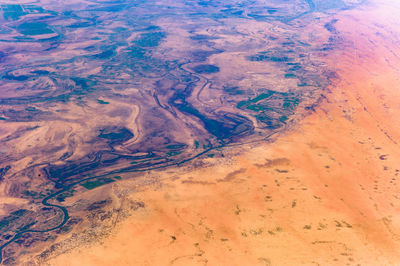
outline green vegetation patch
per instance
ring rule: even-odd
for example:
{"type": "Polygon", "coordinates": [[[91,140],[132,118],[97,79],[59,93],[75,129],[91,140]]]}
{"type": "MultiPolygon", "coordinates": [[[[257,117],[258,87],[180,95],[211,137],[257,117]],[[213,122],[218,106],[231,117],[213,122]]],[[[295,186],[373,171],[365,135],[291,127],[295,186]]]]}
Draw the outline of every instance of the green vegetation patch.
{"type": "Polygon", "coordinates": [[[280,121],[283,123],[287,123],[286,122],[289,118],[286,116],[284,115],[280,117],[279,120],[280,121]]]}
{"type": "Polygon", "coordinates": [[[108,184],[116,181],[112,178],[101,178],[96,180],[91,181],[87,181],[80,184],[80,185],[89,190],[99,187],[103,185],[108,184]]]}
{"type": "Polygon", "coordinates": [[[199,141],[195,140],[194,143],[196,149],[199,148],[200,144],[199,141]]]}
{"type": "Polygon", "coordinates": [[[254,98],[250,100],[250,102],[255,103],[259,102],[260,101],[268,98],[274,94],[276,92],[271,90],[270,90],[269,89],[267,93],[263,93],[254,98]]]}
{"type": "Polygon", "coordinates": [[[256,105],[248,105],[247,104],[246,109],[258,112],[268,110],[271,108],[267,108],[269,107],[263,105],[259,105],[255,104],[256,105]]]}
{"type": "Polygon", "coordinates": [[[267,107],[263,105],[259,105],[255,104],[258,103],[260,101],[268,98],[274,94],[275,94],[275,91],[270,90],[266,93],[263,93],[259,95],[252,99],[245,101],[241,101],[237,104],[237,108],[242,109],[244,108],[255,111],[259,111],[266,110],[267,108],[267,107]]]}
{"type": "Polygon", "coordinates": [[[300,103],[300,99],[294,96],[293,97],[293,93],[285,93],[277,92],[270,90],[266,93],[263,93],[255,97],[255,98],[239,102],[236,107],[240,109],[246,109],[258,112],[268,110],[273,110],[272,108],[268,107],[268,104],[264,102],[265,103],[258,103],[261,101],[269,98],[273,95],[279,99],[283,100],[283,105],[281,106],[285,109],[289,109],[292,110],[300,103]]]}
{"type": "Polygon", "coordinates": [[[245,109],[252,111],[256,113],[254,116],[258,121],[263,123],[267,128],[272,130],[276,129],[280,127],[287,122],[300,102],[300,98],[297,97],[294,93],[288,92],[279,92],[270,90],[267,92],[259,95],[252,99],[242,101],[237,104],[237,108],[244,110],[245,109]]]}
{"type": "Polygon", "coordinates": [[[283,76],[286,78],[294,78],[297,76],[295,74],[291,73],[287,73],[283,76]]]}
{"type": "Polygon", "coordinates": [[[98,103],[101,104],[109,104],[109,102],[101,100],[102,99],[97,99],[98,103]]]}
{"type": "Polygon", "coordinates": [[[51,34],[55,32],[52,29],[48,28],[48,25],[44,23],[38,22],[31,22],[29,23],[23,23],[18,26],[17,25],[17,29],[21,34],[33,36],[36,35],[51,34]]]}
{"type": "Polygon", "coordinates": [[[284,99],[283,108],[287,109],[294,110],[300,102],[300,99],[295,97],[289,97],[284,99]]]}

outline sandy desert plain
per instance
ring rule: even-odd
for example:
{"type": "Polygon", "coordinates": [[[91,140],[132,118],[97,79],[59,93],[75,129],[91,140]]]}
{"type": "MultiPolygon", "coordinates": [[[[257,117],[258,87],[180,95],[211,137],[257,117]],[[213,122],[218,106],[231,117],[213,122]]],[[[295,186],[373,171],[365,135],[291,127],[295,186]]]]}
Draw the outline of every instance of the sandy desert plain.
{"type": "Polygon", "coordinates": [[[0,32],[0,140],[0,246],[3,265],[400,265],[400,187],[398,181],[400,170],[400,47],[400,3],[394,0],[332,1],[216,1],[42,1],[0,1],[3,14],[0,32]]]}

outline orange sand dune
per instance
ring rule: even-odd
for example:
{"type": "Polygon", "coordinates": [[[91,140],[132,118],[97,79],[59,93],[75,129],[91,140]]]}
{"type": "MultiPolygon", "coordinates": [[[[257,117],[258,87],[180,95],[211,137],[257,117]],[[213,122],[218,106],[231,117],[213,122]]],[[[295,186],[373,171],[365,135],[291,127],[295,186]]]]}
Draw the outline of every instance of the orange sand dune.
{"type": "Polygon", "coordinates": [[[320,106],[295,129],[278,138],[275,143],[244,147],[247,151],[231,159],[222,160],[206,168],[180,174],[178,178],[171,178],[160,187],[148,188],[130,196],[145,202],[146,208],[136,212],[121,226],[116,234],[99,244],[56,257],[49,263],[56,265],[317,265],[400,265],[400,164],[400,81],[400,58],[398,10],[394,13],[395,2],[380,1],[379,6],[357,11],[353,10],[344,12],[335,25],[346,48],[327,57],[328,62],[337,72],[338,76],[320,106]]]}

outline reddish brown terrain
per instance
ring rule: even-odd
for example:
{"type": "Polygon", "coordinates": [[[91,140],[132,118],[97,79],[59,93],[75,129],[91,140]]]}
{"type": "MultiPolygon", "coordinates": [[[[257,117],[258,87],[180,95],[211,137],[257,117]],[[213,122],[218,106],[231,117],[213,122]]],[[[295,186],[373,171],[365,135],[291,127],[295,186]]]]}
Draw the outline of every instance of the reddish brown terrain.
{"type": "Polygon", "coordinates": [[[25,1],[0,1],[0,260],[3,265],[350,265],[400,265],[400,119],[400,4],[393,0],[363,0],[229,1],[93,1],[25,1]]]}
{"type": "Polygon", "coordinates": [[[274,142],[254,145],[245,145],[240,148],[228,148],[229,159],[209,159],[204,167],[195,170],[185,169],[163,174],[163,183],[143,187],[128,196],[146,203],[146,208],[135,212],[119,226],[114,234],[97,245],[80,248],[50,261],[52,265],[288,265],[400,265],[400,186],[399,181],[400,163],[400,92],[399,5],[394,1],[376,1],[361,9],[346,11],[335,17],[338,21],[333,25],[341,37],[334,41],[340,42],[343,48],[326,56],[326,61],[337,73],[332,86],[326,91],[320,105],[297,126],[277,136],[274,142]]]}

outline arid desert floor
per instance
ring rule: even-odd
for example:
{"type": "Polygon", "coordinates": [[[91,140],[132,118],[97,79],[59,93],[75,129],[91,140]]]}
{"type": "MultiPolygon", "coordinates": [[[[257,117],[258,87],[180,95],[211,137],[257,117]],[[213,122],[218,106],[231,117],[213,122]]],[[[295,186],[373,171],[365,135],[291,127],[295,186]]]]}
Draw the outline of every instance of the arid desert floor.
{"type": "MultiPolygon", "coordinates": [[[[328,55],[328,62],[337,71],[338,75],[319,106],[296,127],[280,134],[273,142],[252,144],[228,148],[228,159],[209,159],[204,167],[194,170],[180,170],[159,174],[164,178],[161,183],[144,187],[129,195],[132,199],[143,201],[147,208],[136,211],[125,221],[119,225],[114,233],[97,244],[83,247],[49,260],[50,265],[287,265],[400,265],[400,259],[400,188],[399,184],[400,160],[399,142],[400,138],[400,79],[399,21],[393,9],[398,4],[388,1],[375,1],[375,7],[362,10],[343,12],[335,26],[341,34],[342,42],[354,45],[347,50],[328,55]]],[[[115,187],[124,187],[122,182],[115,187]]]]}
{"type": "Polygon", "coordinates": [[[400,265],[400,92],[400,4],[393,0],[300,0],[287,3],[281,0],[267,1],[233,1],[228,5],[218,1],[120,1],[116,3],[104,1],[26,1],[17,4],[1,0],[0,52],[0,261],[5,265],[306,265],[400,265]]]}

